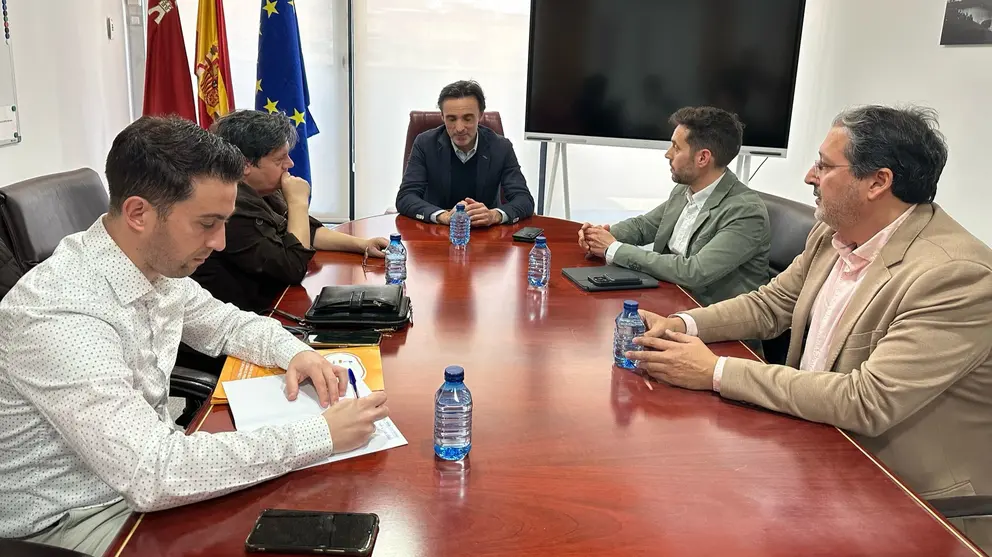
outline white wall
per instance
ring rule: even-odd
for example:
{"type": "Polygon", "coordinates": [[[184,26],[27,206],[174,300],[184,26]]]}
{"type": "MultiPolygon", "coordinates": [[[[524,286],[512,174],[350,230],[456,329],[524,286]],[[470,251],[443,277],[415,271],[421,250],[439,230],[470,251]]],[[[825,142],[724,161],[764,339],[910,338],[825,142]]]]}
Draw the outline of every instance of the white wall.
{"type": "Polygon", "coordinates": [[[32,0],[8,3],[11,29],[22,141],[18,144],[0,147],[0,186],[39,175],[90,166],[102,174],[107,153],[115,135],[129,123],[127,77],[121,0],[32,0]],[[117,33],[113,41],[107,38],[106,19],[112,15],[117,25],[117,33]]]}
{"type": "Polygon", "coordinates": [[[992,225],[986,209],[989,137],[992,119],[987,107],[992,94],[992,46],[943,47],[939,45],[945,6],[944,0],[808,0],[788,159],[768,161],[751,183],[752,187],[808,203],[812,201],[811,188],[802,182],[834,115],[847,106],[871,103],[896,104],[914,103],[930,106],[939,111],[941,128],[949,143],[949,160],[938,186],[936,201],[970,231],[986,243],[992,245],[992,225]]]}

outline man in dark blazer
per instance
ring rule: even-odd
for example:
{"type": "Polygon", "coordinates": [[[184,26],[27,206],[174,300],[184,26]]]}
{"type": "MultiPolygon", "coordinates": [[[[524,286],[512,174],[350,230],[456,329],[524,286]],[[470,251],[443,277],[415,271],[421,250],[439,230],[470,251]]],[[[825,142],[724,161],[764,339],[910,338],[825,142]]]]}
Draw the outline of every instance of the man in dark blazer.
{"type": "Polygon", "coordinates": [[[475,81],[458,81],[443,88],[437,100],[445,125],[419,134],[415,140],[396,200],[396,206],[399,213],[418,220],[447,225],[457,204],[464,203],[473,227],[483,227],[505,223],[515,223],[534,214],[534,203],[510,141],[479,123],[486,105],[482,88],[475,81]]]}

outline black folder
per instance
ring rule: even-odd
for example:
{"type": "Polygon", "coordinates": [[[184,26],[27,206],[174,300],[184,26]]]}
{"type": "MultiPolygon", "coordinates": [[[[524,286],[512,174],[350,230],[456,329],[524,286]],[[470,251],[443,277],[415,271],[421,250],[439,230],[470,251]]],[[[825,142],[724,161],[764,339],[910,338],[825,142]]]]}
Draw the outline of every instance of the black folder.
{"type": "Polygon", "coordinates": [[[626,290],[649,288],[655,288],[659,287],[659,281],[646,274],[612,265],[603,266],[568,268],[562,269],[562,274],[568,279],[582,289],[590,292],[601,291],[626,290]],[[640,279],[638,284],[609,284],[609,279],[618,280],[632,278],[640,279]],[[602,276],[608,277],[606,284],[594,284],[589,278],[602,276]]]}

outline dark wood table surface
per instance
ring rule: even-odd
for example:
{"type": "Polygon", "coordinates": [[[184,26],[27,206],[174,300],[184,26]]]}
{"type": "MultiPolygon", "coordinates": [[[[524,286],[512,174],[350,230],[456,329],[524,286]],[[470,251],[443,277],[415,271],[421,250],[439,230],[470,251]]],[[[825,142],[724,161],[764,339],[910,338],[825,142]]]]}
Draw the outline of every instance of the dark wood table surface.
{"type": "MultiPolygon", "coordinates": [[[[259,512],[268,507],[378,513],[381,523],[375,557],[536,555],[767,556],[963,556],[981,554],[839,430],[725,401],[715,394],[674,389],[612,366],[612,327],[624,299],[637,299],[643,308],[666,314],[696,306],[690,297],[675,286],[611,293],[583,293],[560,274],[562,267],[593,265],[576,244],[578,223],[538,216],[518,225],[473,231],[468,250],[456,251],[448,244],[448,229],[389,214],[342,225],[340,230],[364,237],[400,231],[409,253],[407,287],[414,304],[414,325],[384,340],[381,348],[390,416],[409,441],[408,446],[302,471],[211,501],[132,518],[107,555],[125,556],[243,556],[244,541],[259,512]],[[462,465],[436,461],[432,451],[433,397],[448,364],[463,364],[474,399],[473,450],[462,465]],[[527,289],[525,276],[530,245],[511,241],[512,232],[525,225],[544,227],[552,254],[552,279],[545,293],[527,289]]],[[[318,252],[303,286],[288,289],[277,307],[301,316],[324,284],[384,283],[382,259],[363,270],[360,255],[318,252]]],[[[213,433],[234,430],[226,405],[202,410],[197,429],[213,433]]],[[[753,357],[740,343],[713,345],[719,355],[753,357]]]]}

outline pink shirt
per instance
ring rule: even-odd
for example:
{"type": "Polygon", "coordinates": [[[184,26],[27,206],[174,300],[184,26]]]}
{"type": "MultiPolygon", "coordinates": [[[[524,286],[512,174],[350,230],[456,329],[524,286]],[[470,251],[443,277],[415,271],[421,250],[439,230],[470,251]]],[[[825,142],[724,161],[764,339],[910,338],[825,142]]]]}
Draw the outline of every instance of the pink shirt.
{"type": "Polygon", "coordinates": [[[810,371],[814,370],[825,371],[826,359],[841,318],[866,273],[868,266],[878,255],[892,235],[911,213],[915,206],[914,204],[895,220],[855,250],[836,233],[832,240],[832,245],[838,251],[839,257],[814,302],[810,327],[799,369],[810,371]]]}
{"type": "MultiPolygon", "coordinates": [[[[835,233],[832,242],[833,247],[837,250],[839,257],[814,302],[811,324],[806,344],[806,348],[801,358],[800,369],[825,371],[823,367],[841,317],[852,299],[869,265],[878,255],[893,234],[912,212],[916,205],[913,205],[895,220],[862,245],[854,248],[835,233]]],[[[720,357],[714,370],[713,383],[713,390],[719,392],[726,357],[720,357]]],[[[684,321],[689,335],[696,336],[698,331],[695,322],[688,314],[675,314],[684,321]]]]}

